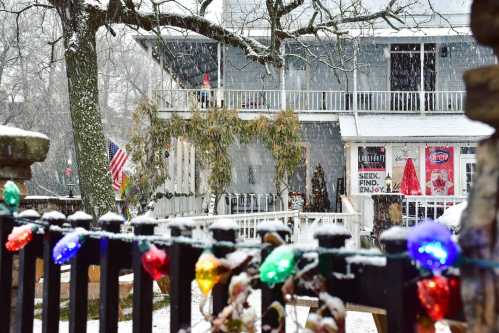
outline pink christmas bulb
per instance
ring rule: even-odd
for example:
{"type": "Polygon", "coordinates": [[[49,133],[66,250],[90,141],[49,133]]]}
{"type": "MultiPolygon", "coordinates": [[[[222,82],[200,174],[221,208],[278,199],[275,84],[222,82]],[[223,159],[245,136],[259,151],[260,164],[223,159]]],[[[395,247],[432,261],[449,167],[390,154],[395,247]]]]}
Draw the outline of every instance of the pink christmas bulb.
{"type": "Polygon", "coordinates": [[[155,245],[150,245],[148,251],[144,252],[141,259],[144,270],[148,272],[153,280],[158,280],[167,275],[169,270],[169,259],[165,251],[158,249],[155,245]]]}

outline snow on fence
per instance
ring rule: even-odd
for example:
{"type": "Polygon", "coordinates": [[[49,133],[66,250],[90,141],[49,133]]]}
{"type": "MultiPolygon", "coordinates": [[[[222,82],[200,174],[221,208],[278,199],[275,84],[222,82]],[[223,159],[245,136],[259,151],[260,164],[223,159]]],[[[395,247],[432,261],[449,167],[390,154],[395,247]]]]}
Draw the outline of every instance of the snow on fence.
{"type": "MultiPolygon", "coordinates": [[[[307,251],[320,255],[304,256],[299,259],[309,269],[308,273],[316,281],[315,276],[321,275],[327,287],[327,297],[336,296],[345,303],[377,309],[386,313],[387,332],[416,333],[418,313],[415,309],[417,297],[416,281],[420,277],[420,273],[407,257],[399,255],[407,249],[404,239],[381,239],[388,251],[384,254],[379,252],[378,260],[373,260],[373,252],[354,251],[349,258],[346,251],[341,251],[348,236],[343,228],[326,228],[315,234],[319,248],[307,247],[307,251]],[[319,249],[326,250],[318,254],[319,249]]],[[[68,220],[60,213],[40,218],[32,213],[14,217],[9,211],[1,210],[0,218],[0,321],[6,332],[12,323],[16,332],[33,332],[34,319],[35,285],[35,264],[38,257],[44,260],[43,281],[42,332],[59,332],[60,314],[61,267],[52,260],[53,247],[68,229],[79,227],[92,230],[89,216],[85,214],[75,214],[68,220]],[[4,244],[15,226],[24,225],[28,222],[38,224],[44,233],[34,233],[32,241],[17,253],[9,252],[4,244]],[[19,261],[17,275],[18,287],[13,294],[13,260],[16,256],[19,261]],[[15,310],[16,321],[11,323],[11,311],[15,310]],[[12,295],[17,306],[11,308],[12,295]]],[[[141,264],[142,252],[139,243],[146,237],[154,233],[155,222],[142,217],[133,222],[135,238],[129,234],[120,234],[120,226],[124,221],[114,213],[99,220],[100,228],[84,241],[81,248],[70,261],[69,310],[69,331],[73,333],[87,332],[89,265],[100,265],[99,332],[118,332],[119,310],[119,278],[121,270],[130,270],[133,274],[133,301],[132,310],[133,332],[151,333],[153,326],[153,281],[141,264]]],[[[156,236],[148,239],[159,248],[165,250],[169,258],[170,297],[169,332],[191,331],[192,283],[195,277],[195,264],[206,246],[210,246],[213,256],[223,258],[239,249],[236,232],[231,223],[218,223],[210,228],[214,243],[192,242],[191,224],[171,224],[171,237],[161,240],[156,236]]],[[[287,304],[282,292],[282,283],[270,286],[260,282],[251,286],[261,290],[261,310],[259,322],[263,332],[275,331],[286,332],[274,326],[280,324],[286,327],[285,321],[290,319],[268,310],[275,307],[274,303],[287,304]]],[[[212,291],[210,315],[217,317],[229,304],[229,279],[218,282],[212,291]]],[[[263,262],[276,245],[262,240],[253,243],[255,260],[263,262]]],[[[294,296],[319,296],[312,291],[297,286],[294,296]]],[[[455,320],[463,320],[462,308],[446,317],[455,320]]],[[[267,230],[261,226],[260,230],[263,234],[276,230],[269,222],[267,230]]],[[[281,218],[296,217],[298,212],[283,212],[281,218]]],[[[305,220],[326,219],[317,215],[304,215],[305,220]]],[[[205,222],[194,222],[205,227],[205,222]]]]}
{"type": "Polygon", "coordinates": [[[432,219],[436,219],[441,216],[446,209],[454,205],[467,200],[467,196],[405,196],[403,203],[403,223],[407,226],[411,226],[424,220],[429,218],[432,219]]]}
{"type": "Polygon", "coordinates": [[[461,91],[341,91],[286,90],[283,92],[279,90],[241,90],[223,89],[219,90],[213,89],[208,90],[198,89],[155,90],[154,96],[158,103],[161,111],[189,112],[196,108],[201,110],[216,106],[222,106],[242,112],[276,112],[284,108],[289,108],[299,112],[349,112],[355,110],[363,112],[463,112],[464,108],[465,92],[461,91]],[[354,103],[355,95],[358,102],[354,103]],[[286,98],[283,104],[283,94],[286,98]]]}

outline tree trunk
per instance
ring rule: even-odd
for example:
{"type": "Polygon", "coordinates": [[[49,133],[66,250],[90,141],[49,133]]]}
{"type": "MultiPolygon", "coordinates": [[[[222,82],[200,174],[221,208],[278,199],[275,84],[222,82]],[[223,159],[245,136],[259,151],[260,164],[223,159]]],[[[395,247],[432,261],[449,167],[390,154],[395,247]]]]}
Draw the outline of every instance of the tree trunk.
{"type": "Polygon", "coordinates": [[[64,37],[66,65],[70,103],[70,111],[74,134],[75,148],[79,171],[80,187],[84,208],[95,217],[115,208],[111,179],[108,169],[108,160],[102,120],[98,100],[98,71],[96,47],[96,40],[95,36],[99,25],[95,23],[92,14],[85,12],[81,1],[64,1],[58,11],[61,18],[64,37]]]}

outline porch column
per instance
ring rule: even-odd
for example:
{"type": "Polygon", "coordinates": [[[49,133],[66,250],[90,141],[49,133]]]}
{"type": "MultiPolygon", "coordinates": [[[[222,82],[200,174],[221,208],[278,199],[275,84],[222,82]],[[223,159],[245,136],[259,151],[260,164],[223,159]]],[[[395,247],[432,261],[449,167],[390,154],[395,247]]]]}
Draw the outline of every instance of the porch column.
{"type": "Polygon", "coordinates": [[[421,43],[420,46],[420,97],[420,112],[423,113],[425,112],[425,103],[424,82],[424,55],[425,57],[424,43],[421,43]]]}
{"type": "Polygon", "coordinates": [[[172,192],[182,192],[182,182],[183,176],[182,172],[183,166],[183,148],[182,139],[178,138],[176,140],[176,177],[174,187],[174,191],[172,192]]]}
{"type": "Polygon", "coordinates": [[[358,97],[357,88],[358,90],[357,83],[357,63],[358,49],[358,45],[356,41],[354,41],[353,46],[354,47],[353,54],[353,109],[354,113],[357,113],[358,109],[358,97]]]}
{"type": "Polygon", "coordinates": [[[285,62],[284,58],[285,54],[285,45],[284,43],[281,45],[280,52],[283,59],[282,68],[281,66],[280,71],[281,99],[281,108],[282,110],[286,110],[286,93],[285,88],[285,62]]]}
{"type": "Polygon", "coordinates": [[[149,57],[149,61],[151,62],[149,65],[149,71],[147,80],[148,90],[147,88],[149,98],[152,98],[152,84],[153,62],[152,47],[151,43],[148,43],[147,48],[147,52],[149,57]]]}
{"type": "Polygon", "coordinates": [[[217,45],[217,84],[216,99],[217,103],[216,106],[218,107],[222,107],[221,102],[222,98],[221,91],[221,77],[222,73],[221,66],[221,58],[222,46],[220,42],[217,45]]]}

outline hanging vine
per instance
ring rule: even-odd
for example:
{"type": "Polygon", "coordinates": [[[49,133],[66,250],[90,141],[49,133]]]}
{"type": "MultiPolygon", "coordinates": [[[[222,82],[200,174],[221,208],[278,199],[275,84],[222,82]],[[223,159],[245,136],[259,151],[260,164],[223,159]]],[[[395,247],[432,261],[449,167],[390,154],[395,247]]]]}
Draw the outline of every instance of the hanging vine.
{"type": "Polygon", "coordinates": [[[126,200],[132,204],[140,203],[144,206],[160,184],[164,183],[168,177],[168,173],[165,156],[170,144],[170,135],[164,132],[164,128],[161,120],[159,119],[157,109],[152,103],[147,100],[140,102],[132,116],[131,138],[126,147],[134,166],[133,172],[129,176],[128,184],[133,184],[122,191],[122,195],[126,197],[126,200]]]}
{"type": "Polygon", "coordinates": [[[262,115],[255,120],[241,120],[236,110],[220,109],[216,108],[205,111],[193,110],[191,119],[184,119],[176,115],[167,120],[159,120],[157,107],[148,101],[144,101],[139,104],[133,116],[132,138],[127,147],[131,154],[132,161],[136,163],[135,174],[132,179],[132,183],[141,189],[134,193],[143,193],[151,197],[154,192],[167,178],[168,172],[164,157],[167,148],[172,138],[183,138],[189,141],[194,145],[201,164],[209,170],[208,184],[210,191],[215,194],[215,208],[220,197],[231,183],[232,179],[232,165],[229,150],[230,146],[238,141],[242,143],[248,143],[254,140],[259,140],[270,150],[275,161],[276,169],[274,182],[279,193],[286,182],[287,175],[292,174],[301,161],[301,141],[299,121],[295,113],[291,110],[280,112],[274,120],[262,115]]]}

